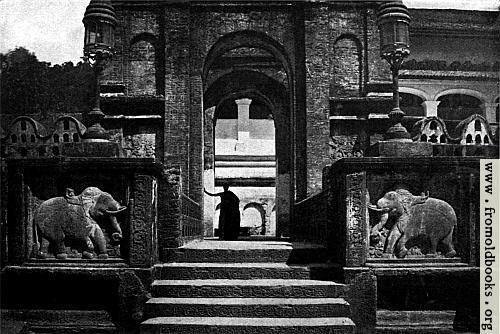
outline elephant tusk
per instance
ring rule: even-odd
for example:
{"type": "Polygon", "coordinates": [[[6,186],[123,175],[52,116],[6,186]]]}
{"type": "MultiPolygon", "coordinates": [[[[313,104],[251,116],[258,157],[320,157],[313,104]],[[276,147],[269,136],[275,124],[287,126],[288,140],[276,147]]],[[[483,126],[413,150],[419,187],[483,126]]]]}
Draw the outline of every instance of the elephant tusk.
{"type": "Polygon", "coordinates": [[[384,210],[380,208],[379,208],[375,205],[370,204],[369,203],[368,208],[375,211],[379,211],[380,212],[384,210]]]}
{"type": "Polygon", "coordinates": [[[110,215],[114,215],[119,213],[123,211],[128,208],[125,206],[123,206],[121,207],[115,211],[109,210],[105,210],[106,213],[110,215]]]}

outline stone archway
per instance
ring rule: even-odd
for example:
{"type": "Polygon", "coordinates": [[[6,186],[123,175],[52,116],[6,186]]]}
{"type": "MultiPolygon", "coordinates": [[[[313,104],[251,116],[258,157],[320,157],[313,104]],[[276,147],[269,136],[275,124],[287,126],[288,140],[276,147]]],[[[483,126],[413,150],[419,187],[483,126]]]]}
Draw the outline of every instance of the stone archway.
{"type": "Polygon", "coordinates": [[[217,108],[226,100],[243,98],[252,99],[264,105],[271,111],[275,126],[276,168],[275,178],[276,198],[277,236],[288,236],[292,214],[292,210],[296,192],[295,185],[297,181],[295,176],[296,150],[302,148],[304,143],[294,144],[295,132],[295,97],[294,68],[284,47],[279,43],[264,33],[256,31],[245,30],[230,33],[221,37],[210,48],[205,59],[202,73],[204,121],[204,154],[205,185],[208,177],[213,175],[214,160],[211,156],[214,152],[214,130],[212,125],[217,119],[217,108]]]}

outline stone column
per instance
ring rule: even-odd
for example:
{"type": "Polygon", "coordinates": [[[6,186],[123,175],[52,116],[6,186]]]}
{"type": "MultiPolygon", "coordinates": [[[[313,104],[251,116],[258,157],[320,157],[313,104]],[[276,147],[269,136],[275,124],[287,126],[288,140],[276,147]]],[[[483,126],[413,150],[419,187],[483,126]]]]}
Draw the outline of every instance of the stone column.
{"type": "Polygon", "coordinates": [[[424,101],[421,105],[423,106],[424,110],[424,115],[427,117],[436,116],[437,118],[438,114],[438,105],[439,105],[441,101],[424,101]]]}
{"type": "Polygon", "coordinates": [[[250,132],[249,123],[249,108],[252,101],[251,99],[244,98],[235,101],[238,107],[238,142],[246,142],[249,138],[249,130],[250,132]]]}
{"type": "Polygon", "coordinates": [[[493,123],[497,122],[496,117],[496,108],[498,104],[496,103],[484,103],[483,106],[485,114],[484,115],[486,119],[489,123],[493,123]]]}

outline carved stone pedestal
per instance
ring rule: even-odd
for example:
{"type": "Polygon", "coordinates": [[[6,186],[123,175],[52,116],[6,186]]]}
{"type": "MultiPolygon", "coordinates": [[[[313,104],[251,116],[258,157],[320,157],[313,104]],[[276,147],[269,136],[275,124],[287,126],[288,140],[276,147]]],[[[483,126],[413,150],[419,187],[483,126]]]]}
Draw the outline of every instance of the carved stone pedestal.
{"type": "Polygon", "coordinates": [[[380,141],[375,144],[369,147],[366,155],[376,157],[376,156],[383,157],[410,157],[433,156],[433,148],[431,143],[425,142],[399,141],[380,141]]]}
{"type": "Polygon", "coordinates": [[[102,142],[84,142],[68,143],[64,143],[61,148],[61,153],[63,156],[74,157],[119,157],[123,156],[122,150],[119,144],[114,142],[104,141],[102,142]]]}

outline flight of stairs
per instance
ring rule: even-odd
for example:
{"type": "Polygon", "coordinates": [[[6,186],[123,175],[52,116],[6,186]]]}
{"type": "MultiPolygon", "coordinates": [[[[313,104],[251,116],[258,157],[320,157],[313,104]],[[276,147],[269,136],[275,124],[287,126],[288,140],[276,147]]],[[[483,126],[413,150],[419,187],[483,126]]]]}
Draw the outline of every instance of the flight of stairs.
{"type": "Polygon", "coordinates": [[[174,250],[167,256],[174,262],[158,265],[155,269],[155,280],[152,285],[153,297],[146,303],[146,315],[148,319],[141,324],[141,333],[195,333],[199,334],[212,333],[274,333],[354,333],[354,324],[350,318],[349,304],[343,299],[345,285],[333,282],[310,279],[311,269],[306,263],[312,259],[320,259],[324,251],[321,247],[278,241],[236,241],[232,242],[210,241],[203,241],[174,250]],[[289,265],[286,261],[297,263],[302,265],[289,265]]]}

